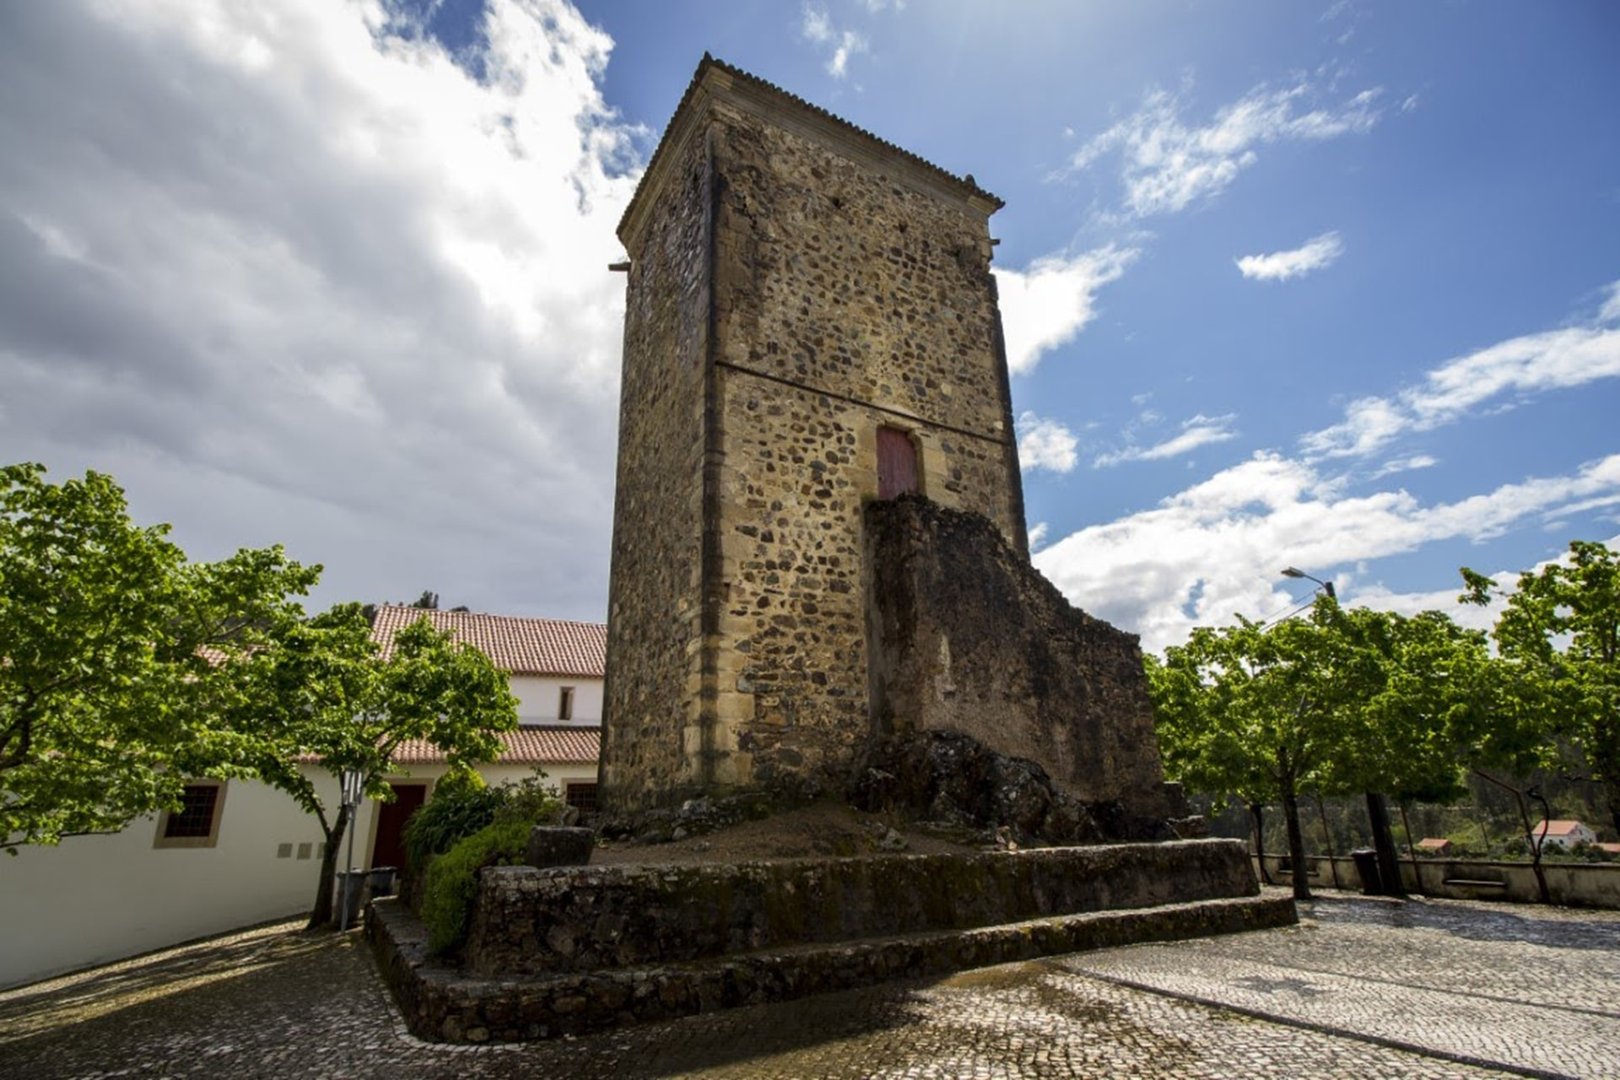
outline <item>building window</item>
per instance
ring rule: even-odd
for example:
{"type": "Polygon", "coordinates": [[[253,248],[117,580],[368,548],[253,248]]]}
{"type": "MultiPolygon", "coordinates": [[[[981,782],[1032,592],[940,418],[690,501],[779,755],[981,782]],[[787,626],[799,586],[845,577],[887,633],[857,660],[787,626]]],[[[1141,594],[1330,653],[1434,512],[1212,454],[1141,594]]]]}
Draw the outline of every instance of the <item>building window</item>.
{"type": "Polygon", "coordinates": [[[565,803],[583,812],[595,811],[597,804],[596,798],[597,784],[593,782],[580,782],[565,784],[565,803]]]}
{"type": "Polygon", "coordinates": [[[571,721],[573,709],[574,687],[565,686],[560,689],[559,697],[558,716],[559,721],[571,721]]]}
{"type": "Polygon", "coordinates": [[[891,427],[878,427],[877,432],[878,485],[878,498],[883,500],[892,499],[904,493],[919,491],[916,445],[907,431],[891,427]]]}
{"type": "Polygon", "coordinates": [[[154,846],[159,848],[180,847],[211,847],[216,845],[225,794],[224,781],[203,780],[189,783],[182,790],[180,809],[163,812],[160,816],[154,846]]]}

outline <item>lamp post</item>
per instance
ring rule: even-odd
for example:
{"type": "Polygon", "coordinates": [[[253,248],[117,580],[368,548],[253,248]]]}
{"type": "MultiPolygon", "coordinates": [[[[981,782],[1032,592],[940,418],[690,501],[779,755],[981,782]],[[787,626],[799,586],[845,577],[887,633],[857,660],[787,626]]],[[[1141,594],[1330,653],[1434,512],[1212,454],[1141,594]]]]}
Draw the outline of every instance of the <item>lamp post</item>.
{"type": "MultiPolygon", "coordinates": [[[[1377,890],[1387,895],[1405,897],[1406,893],[1401,877],[1397,853],[1394,846],[1392,826],[1385,795],[1369,791],[1365,795],[1370,827],[1373,835],[1377,858],[1381,888],[1377,890]]],[[[1290,565],[1280,572],[1284,577],[1314,581],[1330,600],[1337,600],[1335,588],[1332,581],[1320,579],[1290,565]]]]}
{"type": "Polygon", "coordinates": [[[349,818],[347,866],[343,878],[342,899],[340,911],[340,931],[347,931],[350,892],[353,887],[353,853],[355,824],[357,817],[357,809],[363,796],[363,773],[356,769],[343,770],[341,778],[341,803],[349,818]]]}
{"type": "Polygon", "coordinates": [[[1331,581],[1325,581],[1291,566],[1283,569],[1281,573],[1284,577],[1306,579],[1317,583],[1330,599],[1336,599],[1336,593],[1334,585],[1331,581]]]}

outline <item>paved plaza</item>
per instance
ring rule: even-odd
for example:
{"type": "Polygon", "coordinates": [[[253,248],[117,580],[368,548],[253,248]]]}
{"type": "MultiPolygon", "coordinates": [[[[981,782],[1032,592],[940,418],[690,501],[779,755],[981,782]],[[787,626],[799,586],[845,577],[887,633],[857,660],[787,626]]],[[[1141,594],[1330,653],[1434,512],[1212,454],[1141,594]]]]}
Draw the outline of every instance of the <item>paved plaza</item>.
{"type": "Polygon", "coordinates": [[[458,1048],[423,1043],[406,1033],[359,938],[304,934],[294,924],[263,928],[0,994],[0,1075],[23,1077],[888,1077],[1429,1077],[1546,1076],[1620,1077],[1620,913],[1422,900],[1403,903],[1338,895],[1302,907],[1300,927],[1220,938],[1079,954],[710,1015],[543,1044],[458,1048]]]}

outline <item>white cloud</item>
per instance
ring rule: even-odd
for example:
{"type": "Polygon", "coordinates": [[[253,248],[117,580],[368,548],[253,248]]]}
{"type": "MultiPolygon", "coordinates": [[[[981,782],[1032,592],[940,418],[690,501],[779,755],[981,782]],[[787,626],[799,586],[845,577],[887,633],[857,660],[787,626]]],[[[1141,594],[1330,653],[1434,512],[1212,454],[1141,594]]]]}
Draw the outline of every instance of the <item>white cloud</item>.
{"type": "Polygon", "coordinates": [[[1039,258],[1022,271],[997,268],[996,273],[1009,369],[1014,375],[1032,372],[1044,353],[1071,341],[1096,315],[1095,295],[1101,287],[1120,278],[1139,252],[1110,245],[1069,258],[1056,255],[1039,258]]]}
{"type": "Polygon", "coordinates": [[[1309,240],[1299,248],[1265,254],[1238,257],[1235,261],[1242,275],[1249,279],[1285,281],[1327,267],[1337,260],[1344,250],[1337,231],[1330,231],[1309,240]]]}
{"type": "Polygon", "coordinates": [[[1069,172],[1082,170],[1117,151],[1120,156],[1125,209],[1139,217],[1178,211],[1226,189],[1241,171],[1258,161],[1258,148],[1272,143],[1301,140],[1318,141],[1370,130],[1379,121],[1378,89],[1365,90],[1337,106],[1314,107],[1315,88],[1303,81],[1281,90],[1260,86],[1238,101],[1218,109],[1208,125],[1190,127],[1181,119],[1181,101],[1163,90],[1152,91],[1137,111],[1087,142],[1071,159],[1069,172]]]}
{"type": "MultiPolygon", "coordinates": [[[[1237,434],[1229,428],[1236,414],[1209,417],[1199,414],[1182,423],[1180,434],[1149,447],[1130,447],[1100,455],[1094,460],[1093,467],[1108,467],[1129,461],[1160,460],[1182,455],[1203,446],[1230,440],[1237,434]]],[[[1144,413],[1144,419],[1158,420],[1157,414],[1144,413]]]]}
{"type": "Polygon", "coordinates": [[[800,29],[801,37],[815,44],[831,48],[824,70],[835,78],[843,78],[847,75],[849,59],[854,55],[868,50],[868,42],[864,36],[853,30],[841,30],[834,26],[825,7],[806,4],[803,9],[800,29]]]}
{"type": "Polygon", "coordinates": [[[1043,521],[1036,524],[1028,529],[1028,546],[1032,552],[1038,550],[1044,542],[1048,532],[1048,523],[1043,521]]]}
{"type": "Polygon", "coordinates": [[[613,230],[634,184],[627,134],[598,91],[612,42],[561,0],[489,0],[483,42],[454,58],[428,37],[397,34],[386,5],[304,0],[151,4],[62,1],[13,9],[0,40],[0,278],[0,384],[5,387],[0,459],[42,458],[57,479],[94,466],[123,481],[140,520],[173,520],[177,537],[196,557],[216,557],[242,545],[285,541],[294,557],[328,564],[322,600],[407,598],[430,586],[449,602],[500,610],[601,618],[605,596],[624,280],[604,268],[621,255],[613,230]]]}
{"type": "Polygon", "coordinates": [[[1022,469],[1029,470],[1043,468],[1053,472],[1068,473],[1076,465],[1078,440],[1068,428],[1058,421],[1038,417],[1032,412],[1025,411],[1018,419],[1018,451],[1022,469]]]}
{"type": "Polygon", "coordinates": [[[1504,394],[1526,395],[1582,385],[1596,380],[1620,376],[1620,328],[1600,324],[1607,316],[1599,315],[1600,322],[1517,337],[1450,360],[1429,372],[1421,382],[1390,397],[1367,397],[1350,403],[1343,422],[1304,436],[1300,443],[1308,453],[1328,457],[1361,456],[1376,452],[1405,432],[1429,430],[1456,420],[1504,394]]]}
{"type": "Polygon", "coordinates": [[[1620,281],[1617,281],[1606,287],[1607,296],[1600,310],[1597,318],[1600,323],[1611,323],[1620,322],[1620,281]]]}
{"type": "Polygon", "coordinates": [[[1282,586],[1277,573],[1285,565],[1304,566],[1325,579],[1346,579],[1342,569],[1357,562],[1413,551],[1433,542],[1455,539],[1487,540],[1543,512],[1571,501],[1620,495],[1620,453],[1586,465],[1573,474],[1527,480],[1448,503],[1424,504],[1403,490],[1348,497],[1337,477],[1323,475],[1310,463],[1263,452],[1167,499],[1152,509],[1078,531],[1045,547],[1035,559],[1036,565],[1075,603],[1097,616],[1142,635],[1145,648],[1156,650],[1184,639],[1194,625],[1228,623],[1235,612],[1254,617],[1285,610],[1291,593],[1282,586]]]}
{"type": "Polygon", "coordinates": [[[1439,463],[1437,458],[1426,454],[1417,454],[1409,457],[1388,461],[1373,473],[1369,479],[1375,480],[1401,472],[1419,470],[1433,467],[1439,463]]]}

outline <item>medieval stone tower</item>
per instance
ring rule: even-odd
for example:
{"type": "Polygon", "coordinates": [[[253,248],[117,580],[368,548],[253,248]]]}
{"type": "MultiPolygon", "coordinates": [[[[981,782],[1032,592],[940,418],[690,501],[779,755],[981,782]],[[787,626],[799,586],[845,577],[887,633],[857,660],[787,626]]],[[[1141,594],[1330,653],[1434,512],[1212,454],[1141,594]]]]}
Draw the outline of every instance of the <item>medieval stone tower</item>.
{"type": "Polygon", "coordinates": [[[619,227],[630,257],[611,585],[602,798],[613,809],[656,805],[698,792],[798,787],[837,775],[871,727],[862,542],[862,502],[915,489],[941,505],[982,514],[1027,559],[1027,537],[987,222],[1002,202],[967,178],[958,178],[758,78],[705,55],[619,227]]]}

